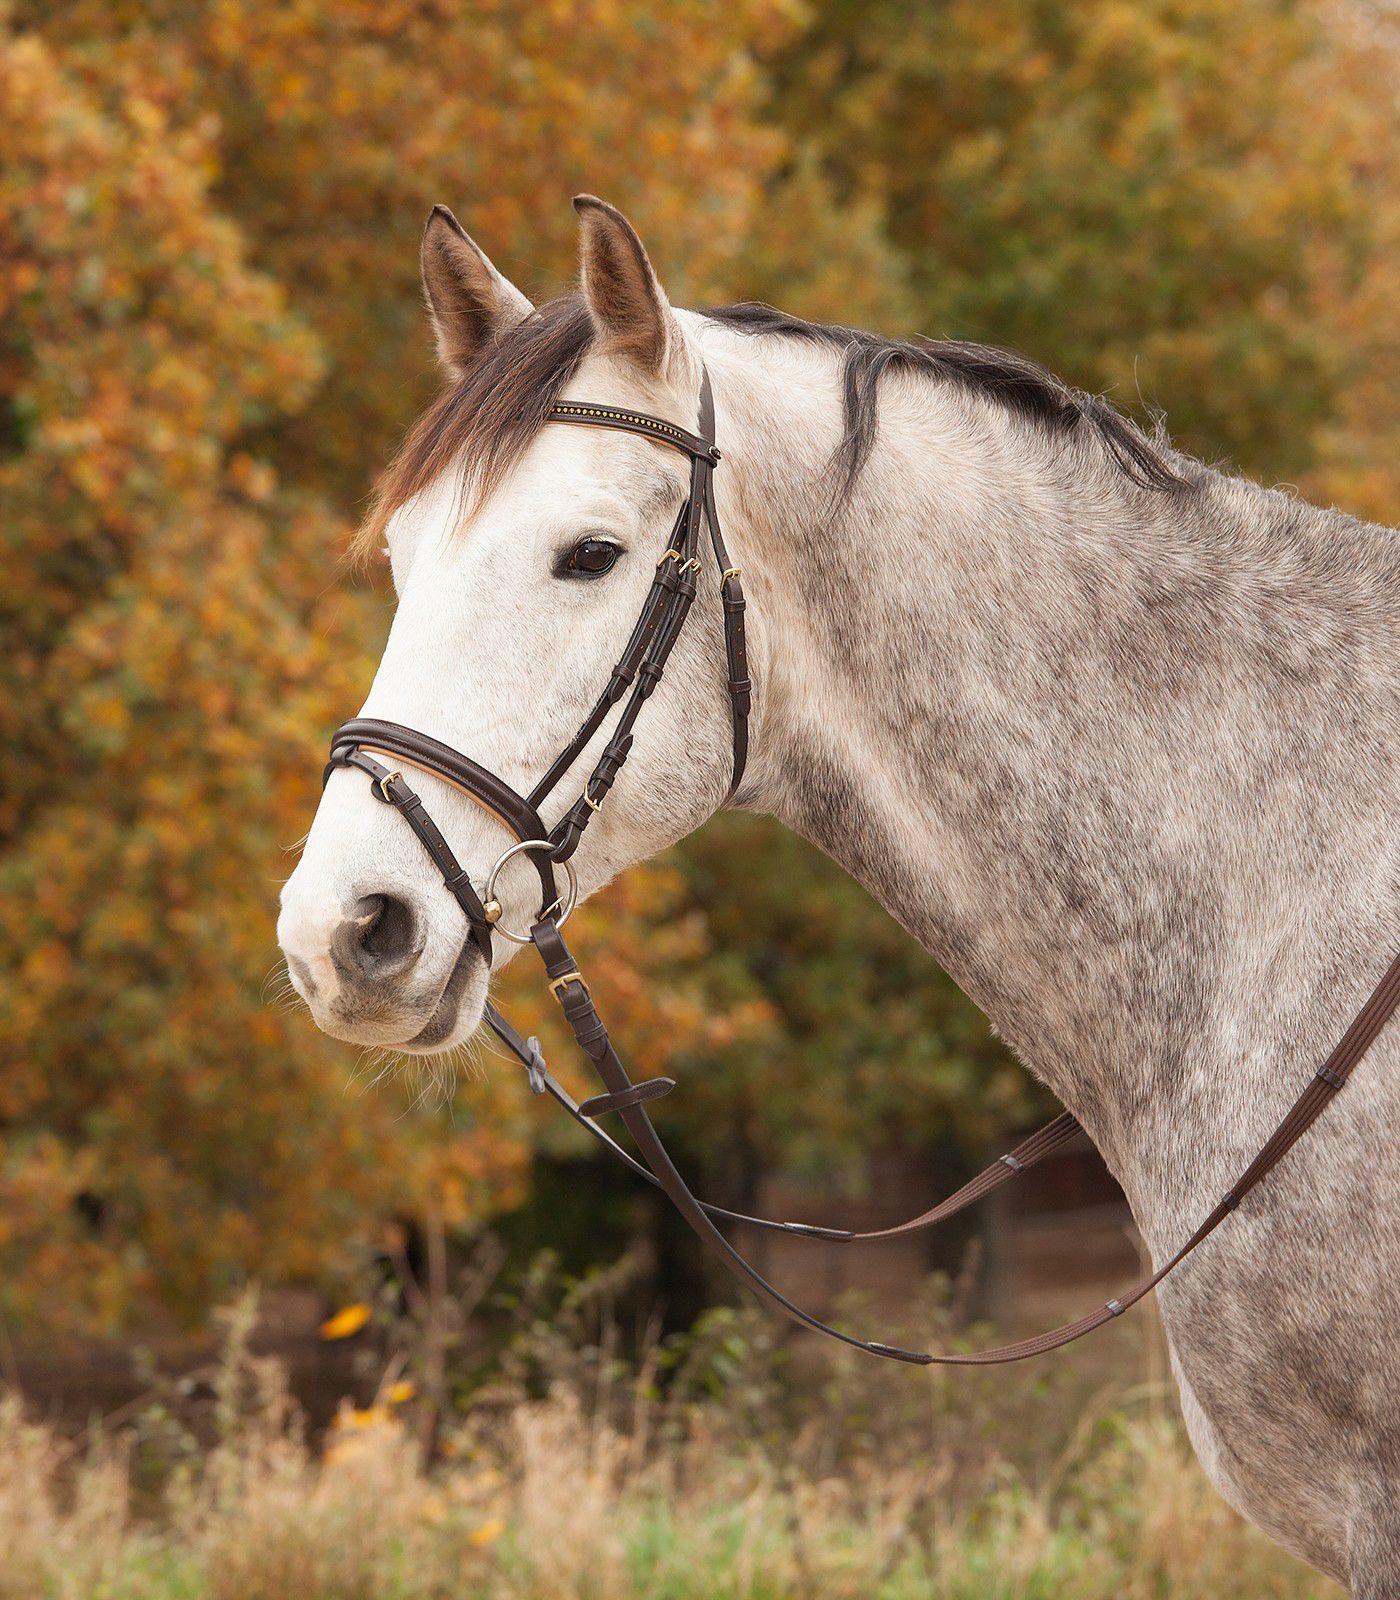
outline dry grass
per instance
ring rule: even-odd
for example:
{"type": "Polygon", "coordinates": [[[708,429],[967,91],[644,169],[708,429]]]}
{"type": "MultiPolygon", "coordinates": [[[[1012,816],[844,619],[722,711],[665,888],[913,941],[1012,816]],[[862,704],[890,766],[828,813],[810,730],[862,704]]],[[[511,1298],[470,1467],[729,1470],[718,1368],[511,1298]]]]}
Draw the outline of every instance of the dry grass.
{"type": "Polygon", "coordinates": [[[518,1409],[510,1471],[482,1463],[425,1475],[401,1425],[388,1416],[349,1429],[319,1461],[286,1433],[253,1430],[217,1448],[198,1475],[173,1488],[159,1518],[135,1518],[122,1462],[100,1453],[73,1468],[58,1442],[7,1410],[0,1418],[0,1594],[8,1600],[414,1600],[475,1596],[517,1600],[898,1600],[1049,1600],[1218,1600],[1219,1596],[1321,1597],[1338,1593],[1249,1530],[1214,1497],[1177,1437],[1156,1426],[1135,1425],[1085,1462],[1054,1505],[1010,1481],[973,1514],[928,1515],[926,1478],[906,1471],[862,1479],[788,1480],[757,1458],[636,1462],[628,1439],[590,1427],[573,1403],[550,1400],[518,1409]]]}
{"type": "MultiPolygon", "coordinates": [[[[1207,1485],[1171,1421],[1091,1414],[1058,1460],[1029,1475],[987,1450],[968,1456],[957,1416],[941,1414],[947,1445],[919,1452],[918,1465],[888,1467],[891,1433],[828,1471],[820,1467],[825,1447],[775,1426],[769,1443],[735,1417],[747,1402],[688,1398],[680,1409],[654,1398],[648,1373],[631,1376],[622,1396],[563,1382],[541,1399],[502,1385],[469,1408],[446,1439],[447,1455],[430,1471],[423,1468],[412,1418],[391,1403],[343,1416],[320,1451],[308,1448],[274,1367],[249,1358],[237,1327],[216,1390],[215,1443],[168,1468],[156,1493],[138,1501],[139,1445],[98,1438],[79,1448],[24,1420],[16,1403],[0,1406],[0,1600],[611,1600],[1109,1600],[1216,1600],[1223,1595],[1301,1600],[1338,1594],[1227,1511],[1207,1485]]],[[[729,1381],[736,1394],[744,1386],[742,1349],[729,1381]]],[[[734,1326],[721,1339],[733,1354],[734,1326]]]]}

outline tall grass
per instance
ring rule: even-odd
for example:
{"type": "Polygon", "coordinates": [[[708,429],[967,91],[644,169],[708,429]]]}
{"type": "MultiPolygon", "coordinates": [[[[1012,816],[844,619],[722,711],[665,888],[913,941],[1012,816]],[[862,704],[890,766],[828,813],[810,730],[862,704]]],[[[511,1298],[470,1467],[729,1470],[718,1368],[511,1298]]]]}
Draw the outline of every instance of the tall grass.
{"type": "Polygon", "coordinates": [[[715,1454],[697,1442],[668,1460],[639,1459],[628,1438],[590,1424],[572,1401],[544,1400],[517,1409],[509,1465],[487,1459],[424,1474],[403,1425],[390,1416],[350,1429],[319,1459],[282,1427],[247,1424],[213,1451],[200,1471],[172,1486],[158,1516],[137,1518],[121,1458],[99,1450],[74,1466],[55,1437],[20,1420],[12,1406],[0,1414],[0,1595],[10,1600],[436,1600],[472,1596],[535,1600],[940,1600],[1110,1600],[1218,1600],[1221,1596],[1320,1597],[1338,1592],[1275,1549],[1218,1502],[1173,1431],[1134,1423],[1084,1459],[1052,1502],[1011,1478],[975,1511],[929,1513],[926,1475],[901,1468],[830,1480],[790,1476],[759,1457],[715,1454]]]}
{"type": "Polygon", "coordinates": [[[275,1365],[248,1355],[246,1317],[235,1323],[214,1389],[205,1442],[170,1459],[150,1488],[151,1442],[172,1436],[160,1417],[120,1438],[98,1435],[76,1445],[25,1419],[16,1401],[0,1404],[0,1600],[584,1600],[1188,1600],[1337,1596],[1338,1591],[1279,1551],[1227,1509],[1204,1481],[1174,1423],[1165,1416],[1090,1408],[1053,1458],[1028,1470],[986,1445],[987,1423],[943,1405],[941,1388],[927,1388],[915,1409],[938,1426],[917,1439],[904,1404],[882,1413],[889,1387],[853,1390],[848,1372],[830,1377],[851,1408],[834,1421],[820,1398],[804,1422],[766,1417],[774,1352],[731,1314],[717,1318],[681,1354],[663,1395],[651,1370],[632,1372],[596,1343],[570,1362],[555,1328],[536,1325],[529,1348],[441,1428],[434,1464],[425,1465],[414,1404],[401,1384],[364,1411],[344,1410],[323,1442],[309,1444],[275,1365]],[[558,1359],[554,1381],[540,1380],[544,1355],[558,1359]]]}

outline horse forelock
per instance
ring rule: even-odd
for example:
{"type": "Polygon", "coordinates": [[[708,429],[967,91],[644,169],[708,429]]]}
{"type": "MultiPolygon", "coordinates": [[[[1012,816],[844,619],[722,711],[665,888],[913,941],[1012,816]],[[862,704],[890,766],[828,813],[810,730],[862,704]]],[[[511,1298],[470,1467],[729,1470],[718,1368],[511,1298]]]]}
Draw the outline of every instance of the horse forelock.
{"type": "Polygon", "coordinates": [[[355,539],[354,553],[363,558],[383,543],[385,531],[394,513],[426,488],[437,476],[461,463],[469,470],[469,499],[478,504],[498,486],[546,424],[549,413],[595,340],[594,326],[582,295],[575,292],[545,303],[491,344],[460,380],[445,388],[414,424],[375,489],[370,510],[355,539]]]}

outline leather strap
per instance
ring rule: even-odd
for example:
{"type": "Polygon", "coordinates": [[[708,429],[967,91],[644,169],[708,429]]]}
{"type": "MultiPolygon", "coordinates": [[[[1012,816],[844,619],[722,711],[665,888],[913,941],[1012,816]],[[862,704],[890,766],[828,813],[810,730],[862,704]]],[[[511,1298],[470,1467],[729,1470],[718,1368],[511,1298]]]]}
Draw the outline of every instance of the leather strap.
{"type": "Polygon", "coordinates": [[[575,734],[556,758],[529,796],[529,802],[536,806],[551,793],[602,724],[611,708],[620,701],[640,670],[676,587],[676,564],[684,558],[680,554],[685,532],[684,505],[680,511],[630,639],[611,675],[607,686],[575,734]]]}
{"type": "Polygon", "coordinates": [[[394,806],[409,824],[443,875],[444,884],[455,897],[467,920],[471,937],[475,940],[489,967],[492,957],[491,929],[480,898],[420,798],[403,779],[400,773],[391,771],[365,752],[357,748],[348,751],[335,764],[355,767],[370,776],[372,792],[381,802],[394,806]]]}
{"type": "MultiPolygon", "coordinates": [[[[566,424],[598,427],[637,434],[681,451],[693,460],[703,460],[713,467],[722,457],[714,445],[713,413],[704,437],[691,433],[675,424],[635,411],[588,401],[557,403],[548,413],[547,420],[566,424]]],[[[709,382],[707,372],[702,379],[702,387],[709,382]]]]}
{"type": "MultiPolygon", "coordinates": [[[[748,720],[751,708],[752,685],[748,672],[745,620],[746,604],[738,568],[733,567],[722,535],[714,497],[713,474],[711,469],[705,476],[703,509],[720,577],[720,588],[728,674],[727,687],[730,698],[733,760],[731,778],[726,801],[732,800],[738,789],[746,767],[748,751],[748,720]]],[[[700,432],[713,443],[715,435],[715,416],[712,390],[707,370],[702,375],[700,395],[700,432]]]]}
{"type": "MultiPolygon", "coordinates": [[[[672,424],[622,409],[586,401],[565,403],[552,408],[548,420],[627,432],[652,439],[690,455],[692,466],[690,491],[677,528],[684,524],[684,540],[672,542],[683,551],[683,559],[695,560],[701,518],[707,526],[720,575],[720,588],[728,670],[727,689],[730,698],[733,758],[727,802],[736,794],[746,766],[749,740],[748,725],[752,699],[752,683],[748,673],[744,597],[739,569],[733,567],[723,540],[714,499],[713,470],[722,458],[715,444],[715,410],[709,372],[703,369],[699,395],[699,434],[692,434],[672,424]]],[[[586,722],[567,751],[551,768],[546,780],[551,788],[603,720],[606,706],[595,709],[596,721],[586,722]]],[[[571,853],[589,819],[580,813],[581,799],[572,810],[570,824],[561,839],[561,847],[571,853]]],[[[548,790],[543,782],[530,797],[536,803],[548,790]]]]}
{"type": "Polygon", "coordinates": [[[676,1081],[666,1077],[657,1077],[634,1085],[621,1093],[607,1094],[596,1096],[582,1103],[579,1108],[583,1117],[592,1118],[605,1113],[615,1112],[662,1097],[675,1089],[676,1081]]]}
{"type": "MultiPolygon", "coordinates": [[[[1349,1028],[1248,1167],[1176,1253],[1150,1277],[1076,1321],[1032,1337],[977,1352],[921,1352],[852,1336],[820,1320],[784,1296],[718,1232],[707,1208],[694,1196],[670,1159],[642,1104],[620,1103],[619,1112],[657,1182],[689,1224],[738,1277],[798,1324],[880,1357],[921,1365],[996,1365],[1045,1354],[1086,1336],[1140,1301],[1206,1239],[1307,1130],[1338,1091],[1400,1003],[1400,958],[1398,954],[1349,1028]]],[[[611,1096],[622,1098],[633,1086],[613,1047],[574,960],[552,922],[540,923],[531,934],[576,1040],[611,1096]]]]}
{"type": "MultiPolygon", "coordinates": [[[[342,725],[334,736],[324,778],[338,765],[347,764],[343,758],[353,749],[365,744],[402,757],[433,772],[469,792],[497,816],[520,841],[547,838],[547,828],[536,808],[496,775],[444,743],[403,725],[378,719],[355,718],[342,725]]],[[[546,864],[541,875],[548,893],[553,894],[553,884],[546,864]]]]}
{"type": "MultiPolygon", "coordinates": [[[[765,1230],[840,1243],[855,1243],[923,1231],[958,1214],[1042,1160],[1081,1131],[1078,1123],[1067,1111],[995,1161],[943,1201],[911,1220],[886,1229],[862,1232],[811,1223],[763,1218],[700,1201],[701,1208],[713,1218],[765,1230]]],[[[616,1108],[608,1096],[599,1096],[579,1104],[549,1071],[536,1038],[524,1039],[495,1006],[487,1005],[484,1020],[525,1069],[533,1094],[547,1094],[595,1141],[649,1184],[659,1187],[654,1173],[635,1160],[593,1119],[616,1108]]],[[[675,1086],[672,1079],[654,1079],[646,1082],[675,1086]]],[[[652,1099],[669,1090],[657,1090],[647,1097],[652,1099]]]]}

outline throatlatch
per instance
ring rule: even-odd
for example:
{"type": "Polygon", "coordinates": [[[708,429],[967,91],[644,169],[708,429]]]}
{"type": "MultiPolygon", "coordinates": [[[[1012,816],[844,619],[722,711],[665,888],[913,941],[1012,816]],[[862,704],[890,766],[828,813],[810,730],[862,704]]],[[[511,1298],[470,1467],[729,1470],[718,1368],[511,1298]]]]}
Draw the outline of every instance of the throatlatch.
{"type": "Polygon", "coordinates": [[[625,408],[575,401],[554,406],[548,421],[627,432],[683,452],[691,462],[690,484],[631,636],[601,695],[577,731],[528,796],[453,748],[403,725],[362,717],[343,724],[333,739],[324,779],[338,767],[354,767],[368,776],[374,796],[402,814],[438,868],[488,966],[495,935],[535,947],[578,1046],[599,1077],[603,1092],[579,1105],[550,1073],[536,1038],[523,1038],[491,1004],[485,1021],[524,1067],[533,1093],[547,1093],[581,1126],[641,1178],[663,1190],[692,1228],[740,1279],[800,1325],[876,1356],[919,1365],[985,1365],[1019,1360],[1064,1346],[1110,1321],[1143,1298],[1215,1229],[1307,1130],[1341,1087],[1400,1002],[1400,955],[1395,959],[1343,1037],[1250,1164],[1190,1237],[1153,1275],[1080,1319],[1035,1337],[977,1352],[922,1353],[844,1333],[802,1309],[767,1281],[715,1226],[717,1220],[841,1243],[857,1243],[907,1234],[938,1225],[1033,1166],[1080,1131],[1076,1119],[1064,1112],[930,1210],[894,1227],[864,1233],[755,1217],[699,1201],[676,1169],[645,1107],[676,1087],[666,1076],[632,1082],[560,931],[578,897],[572,857],[629,756],[640,710],[657,686],[697,594],[702,526],[707,530],[718,571],[726,647],[733,753],[728,799],[738,791],[747,760],[752,688],[748,674],[741,575],[724,547],[713,494],[713,470],[718,463],[711,386],[706,373],[699,393],[699,433],[625,408]],[[403,767],[428,772],[456,787],[502,822],[519,841],[499,857],[479,894],[404,773],[403,767]],[[493,888],[503,867],[520,853],[529,856],[541,878],[541,911],[526,933],[505,928],[493,888]],[[580,795],[550,829],[538,811],[624,698],[626,702],[580,795]],[[610,1112],[619,1115],[641,1154],[639,1161],[593,1120],[610,1112]]]}

